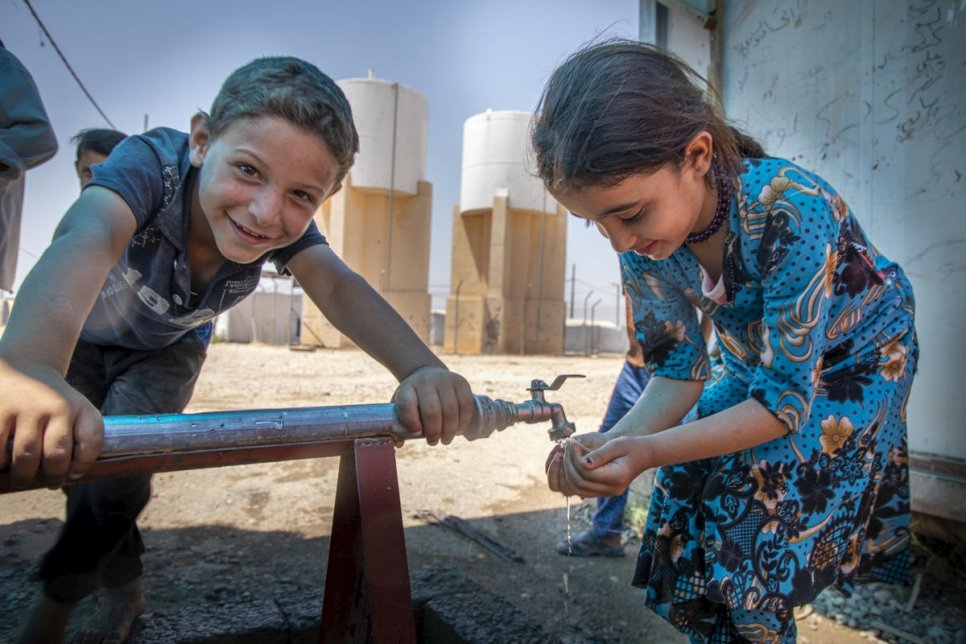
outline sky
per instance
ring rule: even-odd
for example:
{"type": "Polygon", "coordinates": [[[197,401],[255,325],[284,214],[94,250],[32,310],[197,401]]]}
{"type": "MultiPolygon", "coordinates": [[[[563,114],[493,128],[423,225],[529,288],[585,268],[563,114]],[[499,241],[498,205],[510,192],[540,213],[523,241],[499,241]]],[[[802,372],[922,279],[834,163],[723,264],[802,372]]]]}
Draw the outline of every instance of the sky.
{"type": "MultiPolygon", "coordinates": [[[[463,123],[485,109],[534,111],[544,83],[554,68],[581,45],[601,36],[637,38],[638,0],[346,0],[342,2],[279,0],[102,0],[80,3],[75,0],[31,0],[31,5],[91,95],[116,128],[131,134],[144,130],[144,124],[187,130],[192,114],[209,107],[223,80],[235,69],[259,55],[293,55],[309,60],[334,79],[364,78],[371,67],[379,78],[407,85],[424,95],[428,102],[427,180],[434,185],[429,285],[435,306],[442,304],[449,289],[452,238],[451,212],[459,201],[463,123]]],[[[48,243],[59,219],[78,195],[70,137],[87,127],[108,127],[43,34],[23,0],[0,0],[0,40],[33,73],[61,147],[54,159],[28,172],[15,290],[48,243]]],[[[568,227],[567,279],[576,265],[575,299],[578,310],[586,299],[602,299],[596,318],[606,320],[615,315],[617,263],[608,244],[598,233],[572,218],[568,227]]]]}

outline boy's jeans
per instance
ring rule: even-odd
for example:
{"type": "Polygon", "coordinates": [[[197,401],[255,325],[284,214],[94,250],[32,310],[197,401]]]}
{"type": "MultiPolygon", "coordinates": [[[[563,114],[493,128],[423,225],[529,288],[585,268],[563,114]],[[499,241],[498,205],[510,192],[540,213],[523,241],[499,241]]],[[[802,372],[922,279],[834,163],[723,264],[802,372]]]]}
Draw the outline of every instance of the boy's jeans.
{"type": "MultiPolygon", "coordinates": [[[[145,549],[135,520],[150,498],[150,475],[82,482],[64,489],[68,497],[66,521],[58,540],[41,562],[40,573],[46,594],[53,599],[65,603],[74,603],[103,586],[116,588],[140,576],[143,570],[140,558],[145,549]]],[[[83,394],[106,415],[180,413],[189,401],[198,375],[205,358],[206,344],[194,333],[189,333],[173,345],[157,351],[136,351],[114,347],[105,347],[79,341],[72,357],[66,378],[68,383],[83,394]]]]}
{"type": "MultiPolygon", "coordinates": [[[[603,420],[599,432],[607,432],[623,417],[638,400],[649,379],[647,371],[642,367],[636,367],[626,361],[616,382],[603,420]]],[[[592,532],[597,539],[612,538],[622,534],[624,526],[623,516],[627,498],[627,489],[621,495],[612,497],[602,497],[598,498],[596,511],[592,523],[592,532]]]]}

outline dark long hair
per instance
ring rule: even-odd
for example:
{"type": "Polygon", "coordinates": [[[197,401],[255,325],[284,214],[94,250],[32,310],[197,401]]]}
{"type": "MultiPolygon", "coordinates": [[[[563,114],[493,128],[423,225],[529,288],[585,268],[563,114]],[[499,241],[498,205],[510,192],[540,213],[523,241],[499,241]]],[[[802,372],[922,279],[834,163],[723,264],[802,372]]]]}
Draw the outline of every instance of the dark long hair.
{"type": "Polygon", "coordinates": [[[702,77],[680,60],[647,44],[626,40],[612,40],[590,45],[573,54],[553,72],[542,94],[531,134],[538,174],[550,190],[571,189],[596,184],[615,184],[633,174],[656,171],[670,162],[680,167],[687,144],[703,129],[713,136],[713,153],[719,167],[734,180],[742,171],[743,157],[758,158],[766,156],[761,146],[753,139],[730,126],[725,119],[717,96],[702,77]]]}

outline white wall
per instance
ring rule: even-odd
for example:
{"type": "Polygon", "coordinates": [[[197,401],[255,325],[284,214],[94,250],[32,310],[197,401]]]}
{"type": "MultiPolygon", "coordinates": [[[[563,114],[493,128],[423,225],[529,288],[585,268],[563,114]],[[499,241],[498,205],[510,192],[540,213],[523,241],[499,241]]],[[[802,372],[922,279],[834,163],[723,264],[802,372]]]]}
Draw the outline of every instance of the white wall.
{"type": "MultiPolygon", "coordinates": [[[[959,390],[961,370],[966,366],[966,347],[962,338],[966,311],[966,220],[961,213],[966,192],[966,3],[959,0],[803,0],[760,3],[749,0],[728,0],[724,4],[723,41],[723,95],[727,113],[740,126],[760,140],[771,155],[783,156],[818,172],[842,193],[879,250],[902,265],[912,281],[917,300],[917,323],[922,355],[908,410],[910,446],[913,453],[966,463],[966,397],[959,390]]],[[[955,501],[963,514],[963,496],[955,501]]]]}

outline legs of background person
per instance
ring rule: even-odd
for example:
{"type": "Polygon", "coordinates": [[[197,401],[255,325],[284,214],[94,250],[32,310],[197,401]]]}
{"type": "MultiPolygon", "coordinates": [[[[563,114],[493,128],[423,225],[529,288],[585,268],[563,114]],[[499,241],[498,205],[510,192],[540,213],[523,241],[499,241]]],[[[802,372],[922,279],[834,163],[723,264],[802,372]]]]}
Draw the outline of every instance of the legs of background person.
{"type": "MultiPolygon", "coordinates": [[[[624,526],[623,516],[628,493],[626,489],[620,496],[598,498],[596,511],[589,529],[557,544],[556,549],[558,553],[570,556],[623,556],[623,549],[621,543],[624,526]]],[[[648,373],[641,367],[636,367],[626,360],[614,386],[606,412],[599,431],[604,432],[609,431],[627,412],[638,400],[648,380],[648,373]]]]}
{"type": "MultiPolygon", "coordinates": [[[[630,410],[640,397],[649,377],[647,371],[642,367],[637,367],[625,361],[614,387],[607,409],[599,430],[603,433],[608,431],[630,410]]],[[[628,494],[626,489],[621,495],[610,497],[600,497],[597,501],[597,510],[593,518],[592,530],[596,539],[608,545],[619,545],[624,528],[623,516],[628,494]]]]}

